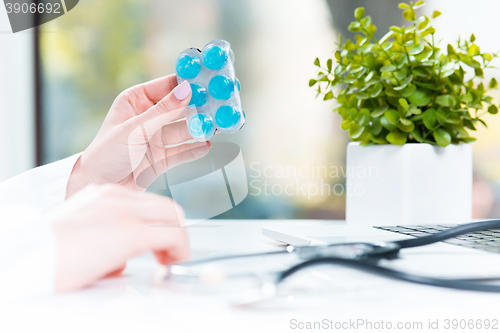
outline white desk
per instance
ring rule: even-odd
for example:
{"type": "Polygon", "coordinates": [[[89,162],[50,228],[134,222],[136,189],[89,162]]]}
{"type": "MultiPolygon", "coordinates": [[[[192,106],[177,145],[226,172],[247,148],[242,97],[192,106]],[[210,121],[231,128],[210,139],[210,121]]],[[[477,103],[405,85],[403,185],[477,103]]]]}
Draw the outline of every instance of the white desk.
{"type": "MultiPolygon", "coordinates": [[[[0,332],[79,332],[278,332],[301,331],[290,329],[290,319],[296,319],[303,322],[327,319],[340,322],[361,319],[377,322],[421,321],[426,329],[429,320],[439,319],[439,326],[443,327],[445,319],[499,319],[500,295],[475,292],[464,292],[417,285],[385,279],[337,267],[334,278],[327,274],[302,274],[291,281],[290,297],[284,297],[261,303],[249,308],[237,308],[227,303],[227,295],[201,294],[189,288],[155,288],[150,277],[157,266],[152,256],[148,254],[129,261],[123,277],[103,280],[84,290],[57,296],[51,299],[26,302],[18,302],[0,310],[0,332]]],[[[212,220],[188,229],[194,257],[215,254],[270,250],[275,249],[280,245],[260,235],[262,226],[285,224],[310,224],[333,223],[329,221],[292,221],[212,220]]]]}

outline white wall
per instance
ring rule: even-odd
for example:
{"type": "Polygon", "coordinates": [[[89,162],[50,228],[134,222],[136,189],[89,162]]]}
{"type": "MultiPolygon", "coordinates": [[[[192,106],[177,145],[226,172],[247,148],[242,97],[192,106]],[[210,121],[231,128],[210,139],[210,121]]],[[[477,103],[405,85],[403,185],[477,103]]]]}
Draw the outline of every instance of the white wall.
{"type": "Polygon", "coordinates": [[[34,91],[34,72],[33,43],[34,33],[31,29],[25,32],[12,33],[4,5],[0,5],[0,182],[33,167],[35,163],[34,91]]]}

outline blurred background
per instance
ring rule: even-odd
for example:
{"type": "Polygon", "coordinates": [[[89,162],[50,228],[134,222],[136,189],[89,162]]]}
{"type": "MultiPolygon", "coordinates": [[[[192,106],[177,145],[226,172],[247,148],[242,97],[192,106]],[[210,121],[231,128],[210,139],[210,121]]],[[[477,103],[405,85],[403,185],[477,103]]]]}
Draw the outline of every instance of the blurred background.
{"type": "MultiPolygon", "coordinates": [[[[305,218],[342,219],[345,215],[345,151],[349,137],[340,129],[340,117],[331,111],[334,101],[323,102],[307,84],[316,74],[313,62],[317,56],[324,62],[332,56],[339,32],[349,37],[347,28],[356,7],[364,6],[378,28],[378,37],[383,36],[390,26],[404,24],[397,0],[105,0],[85,0],[69,13],[41,27],[36,34],[35,53],[39,55],[35,73],[40,99],[36,104],[35,124],[39,129],[36,136],[37,158],[32,163],[48,163],[84,150],[94,137],[115,97],[126,88],[142,82],[173,73],[178,53],[189,47],[202,47],[211,40],[224,39],[230,42],[236,56],[235,63],[237,75],[241,83],[242,102],[248,120],[243,130],[233,135],[218,135],[212,140],[234,142],[241,147],[246,165],[250,191],[248,197],[237,207],[223,214],[218,218],[305,218]]],[[[474,33],[483,52],[499,52],[500,42],[495,27],[500,4],[497,0],[428,0],[420,13],[431,14],[435,9],[444,13],[433,24],[443,45],[474,33]]],[[[474,218],[500,217],[500,118],[488,115],[484,118],[490,129],[481,128],[474,135],[479,139],[473,146],[475,166],[474,218]]],[[[29,158],[24,164],[10,168],[3,177],[21,172],[30,163],[29,158]]],[[[487,81],[493,76],[500,77],[498,70],[491,70],[485,74],[487,81]]],[[[0,117],[8,112],[3,113],[0,94],[0,117]]],[[[497,102],[500,94],[496,91],[493,96],[497,102]]]]}

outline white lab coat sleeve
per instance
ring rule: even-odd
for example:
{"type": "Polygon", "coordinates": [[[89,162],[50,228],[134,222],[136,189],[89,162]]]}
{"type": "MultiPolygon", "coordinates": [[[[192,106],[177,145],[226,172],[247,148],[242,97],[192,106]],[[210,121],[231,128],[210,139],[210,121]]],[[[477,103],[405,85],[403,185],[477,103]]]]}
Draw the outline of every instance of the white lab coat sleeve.
{"type": "Polygon", "coordinates": [[[81,154],[79,153],[65,159],[27,171],[0,184],[0,206],[23,205],[34,207],[41,213],[44,214],[48,212],[65,201],[67,184],[71,173],[76,162],[81,154]]]}
{"type": "Polygon", "coordinates": [[[48,212],[65,201],[67,184],[74,166],[81,154],[77,154],[66,159],[30,170],[0,184],[0,302],[9,300],[50,295],[54,293],[57,267],[57,240],[52,226],[43,218],[48,212]]]}
{"type": "Polygon", "coordinates": [[[57,243],[54,231],[51,225],[41,217],[37,210],[31,207],[14,205],[0,208],[0,262],[0,303],[27,298],[43,297],[52,295],[55,291],[57,264],[57,243]]]}

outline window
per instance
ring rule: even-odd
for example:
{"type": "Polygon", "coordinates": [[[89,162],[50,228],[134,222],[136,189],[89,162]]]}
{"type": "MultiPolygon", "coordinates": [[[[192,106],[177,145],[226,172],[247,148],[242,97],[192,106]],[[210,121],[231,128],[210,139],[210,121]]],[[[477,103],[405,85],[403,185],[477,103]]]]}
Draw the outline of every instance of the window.
{"type": "MultiPolygon", "coordinates": [[[[340,117],[331,112],[332,104],[315,99],[315,92],[306,85],[315,74],[313,61],[317,56],[324,60],[331,56],[338,32],[344,31],[356,6],[365,6],[382,33],[391,25],[400,23],[397,1],[341,0],[153,0],[149,1],[129,0],[86,0],[68,14],[41,27],[39,36],[42,68],[42,97],[43,163],[54,161],[85,149],[97,132],[114,98],[123,90],[133,85],[174,72],[176,56],[183,50],[191,46],[201,47],[211,40],[224,39],[230,42],[236,56],[236,70],[241,83],[242,102],[247,116],[246,128],[234,135],[219,135],[213,140],[234,142],[241,147],[247,168],[250,192],[243,203],[219,217],[232,218],[343,218],[345,198],[344,182],[346,134],[340,129],[340,117]]],[[[481,45],[493,52],[499,48],[490,25],[499,6],[494,2],[472,3],[465,0],[430,0],[426,12],[441,8],[444,14],[435,25],[446,41],[455,39],[457,35],[475,32],[481,45]]],[[[481,191],[494,192],[496,182],[500,177],[500,148],[496,147],[500,134],[500,116],[488,119],[492,128],[488,131],[480,130],[478,143],[474,144],[477,178],[483,186],[481,191]]],[[[481,216],[492,215],[493,199],[481,212],[481,216]]]]}

